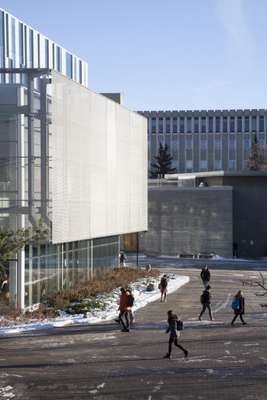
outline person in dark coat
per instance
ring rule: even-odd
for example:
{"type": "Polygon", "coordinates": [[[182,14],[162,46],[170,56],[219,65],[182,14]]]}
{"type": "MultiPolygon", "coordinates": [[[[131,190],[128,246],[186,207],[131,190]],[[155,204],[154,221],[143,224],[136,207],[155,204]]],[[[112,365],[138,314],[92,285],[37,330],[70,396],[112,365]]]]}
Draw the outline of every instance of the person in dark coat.
{"type": "Polygon", "coordinates": [[[232,307],[234,312],[234,316],[232,320],[231,325],[233,326],[235,321],[239,315],[239,317],[243,325],[248,324],[244,321],[243,316],[245,312],[245,301],[244,296],[241,290],[239,290],[236,295],[235,295],[232,303],[232,307]]]}
{"type": "Polygon", "coordinates": [[[125,267],[126,265],[126,257],[125,253],[121,251],[119,254],[119,259],[120,265],[121,267],[125,267]]]}
{"type": "Polygon", "coordinates": [[[167,275],[163,275],[163,277],[162,277],[160,282],[159,287],[161,293],[161,297],[160,301],[163,302],[161,301],[166,301],[167,293],[167,288],[168,284],[167,275]]]}
{"type": "Polygon", "coordinates": [[[198,319],[201,320],[201,318],[204,313],[206,309],[208,309],[210,320],[213,320],[210,303],[211,303],[211,295],[209,291],[210,290],[210,286],[208,285],[201,295],[200,300],[202,305],[202,309],[198,319]]]}
{"type": "Polygon", "coordinates": [[[202,280],[204,288],[205,288],[209,285],[210,279],[210,272],[207,265],[205,265],[205,266],[201,271],[200,276],[202,280]]]}
{"type": "Polygon", "coordinates": [[[177,333],[177,323],[178,319],[176,314],[174,314],[172,310],[167,311],[168,319],[168,327],[166,331],[165,332],[170,334],[169,339],[168,351],[164,357],[162,358],[166,358],[171,359],[172,345],[174,343],[176,347],[177,347],[183,351],[185,357],[188,357],[188,351],[178,343],[178,333],[180,336],[180,334],[179,330],[177,333]]]}

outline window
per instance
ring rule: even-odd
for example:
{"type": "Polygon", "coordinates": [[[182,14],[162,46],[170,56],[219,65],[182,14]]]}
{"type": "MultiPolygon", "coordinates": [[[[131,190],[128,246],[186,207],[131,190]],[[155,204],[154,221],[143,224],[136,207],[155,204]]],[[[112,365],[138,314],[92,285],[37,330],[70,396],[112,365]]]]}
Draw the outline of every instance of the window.
{"type": "Polygon", "coordinates": [[[173,133],[177,133],[177,117],[174,117],[173,120],[173,133]]]}
{"type": "Polygon", "coordinates": [[[161,116],[159,119],[159,127],[158,131],[159,133],[163,133],[163,119],[161,116]]]}
{"type": "Polygon", "coordinates": [[[259,118],[259,130],[260,132],[264,132],[264,117],[262,114],[259,118]]]}
{"type": "Polygon", "coordinates": [[[202,133],[206,133],[206,117],[201,117],[201,131],[202,133]]]}
{"type": "Polygon", "coordinates": [[[166,123],[166,133],[170,133],[170,118],[168,117],[167,116],[165,121],[166,123]]]}
{"type": "Polygon", "coordinates": [[[33,67],[33,30],[30,29],[29,42],[29,66],[32,67],[33,67]]]}
{"type": "Polygon", "coordinates": [[[55,45],[56,44],[52,43],[52,68],[55,69],[55,45]]]}
{"type": "Polygon", "coordinates": [[[249,127],[250,129],[249,124],[250,126],[249,121],[249,116],[245,116],[245,132],[249,132],[249,127]]]}
{"type": "Polygon", "coordinates": [[[224,116],[223,119],[223,131],[224,133],[228,132],[227,121],[227,117],[224,116]]]}
{"type": "Polygon", "coordinates": [[[217,159],[217,161],[215,158],[214,163],[214,169],[217,170],[221,170],[222,168],[222,161],[221,159],[217,159]]]}
{"type": "Polygon", "coordinates": [[[4,14],[1,10],[0,13],[0,67],[3,67],[4,53],[4,45],[3,41],[4,37],[4,14]]]}
{"type": "Polygon", "coordinates": [[[82,62],[83,61],[79,60],[79,82],[82,83],[83,81],[83,73],[82,62]]]}
{"type": "Polygon", "coordinates": [[[236,168],[236,160],[229,160],[228,162],[228,166],[229,170],[235,170],[236,168]]]}
{"type": "Polygon", "coordinates": [[[180,117],[180,133],[184,133],[184,117],[180,117]]]}
{"type": "Polygon", "coordinates": [[[61,54],[61,48],[57,46],[57,71],[60,72],[62,71],[62,67],[61,54]]]}
{"type": "Polygon", "coordinates": [[[186,136],[185,146],[186,150],[192,150],[193,144],[192,136],[190,135],[191,136],[186,136]]]}
{"type": "Polygon", "coordinates": [[[193,164],[192,160],[186,160],[185,165],[186,172],[191,172],[192,170],[193,164]]]}
{"type": "Polygon", "coordinates": [[[194,117],[194,132],[197,133],[199,132],[199,118],[198,117],[194,117]]]}
{"type": "Polygon", "coordinates": [[[229,135],[229,151],[235,151],[236,147],[236,136],[234,135],[229,135]]]}
{"type": "Polygon", "coordinates": [[[221,145],[221,137],[215,137],[215,150],[221,150],[222,146],[221,145]]]}
{"type": "Polygon", "coordinates": [[[156,133],[156,119],[154,116],[151,121],[151,129],[152,133],[156,133]]]}
{"type": "Polygon", "coordinates": [[[71,78],[72,80],[73,76],[73,57],[70,53],[66,53],[66,73],[67,77],[71,78]]]}
{"type": "Polygon", "coordinates": [[[217,133],[221,131],[220,124],[220,117],[216,117],[216,131],[217,133]]]}
{"type": "Polygon", "coordinates": [[[251,146],[251,141],[249,136],[247,134],[244,139],[244,149],[245,151],[249,151],[251,146]]]}
{"type": "Polygon", "coordinates": [[[46,38],[45,41],[45,67],[47,67],[48,69],[49,65],[49,42],[46,38]]]}
{"type": "Polygon", "coordinates": [[[209,117],[208,119],[209,129],[209,133],[212,133],[213,131],[213,117],[209,117]]]}
{"type": "Polygon", "coordinates": [[[230,118],[230,131],[231,133],[235,132],[235,118],[236,117],[232,116],[230,118]]]}
{"type": "Polygon", "coordinates": [[[243,128],[242,127],[242,116],[238,116],[237,121],[237,130],[238,132],[242,132],[243,128]]]}
{"type": "Polygon", "coordinates": [[[253,132],[255,132],[257,128],[256,127],[256,120],[257,118],[254,114],[252,117],[252,128],[251,128],[253,132]]]}
{"type": "Polygon", "coordinates": [[[258,140],[259,145],[261,146],[265,146],[265,135],[264,134],[260,134],[258,140]]]}
{"type": "Polygon", "coordinates": [[[191,133],[192,131],[192,118],[191,117],[187,117],[187,133],[191,133]]]}
{"type": "Polygon", "coordinates": [[[208,143],[206,135],[201,135],[200,142],[200,149],[203,150],[207,150],[208,148],[208,143]]]}
{"type": "Polygon", "coordinates": [[[200,170],[207,170],[208,166],[208,164],[207,160],[200,160],[200,170]]]}
{"type": "Polygon", "coordinates": [[[24,42],[23,38],[24,32],[23,24],[21,23],[19,23],[19,64],[20,66],[24,66],[24,42]]]}
{"type": "Polygon", "coordinates": [[[15,23],[15,19],[13,18],[11,18],[11,32],[12,50],[10,55],[10,59],[11,57],[14,63],[12,64],[15,65],[16,59],[16,38],[15,23]]]}
{"type": "Polygon", "coordinates": [[[178,155],[178,146],[177,135],[173,135],[172,138],[172,156],[177,159],[178,155]]]}

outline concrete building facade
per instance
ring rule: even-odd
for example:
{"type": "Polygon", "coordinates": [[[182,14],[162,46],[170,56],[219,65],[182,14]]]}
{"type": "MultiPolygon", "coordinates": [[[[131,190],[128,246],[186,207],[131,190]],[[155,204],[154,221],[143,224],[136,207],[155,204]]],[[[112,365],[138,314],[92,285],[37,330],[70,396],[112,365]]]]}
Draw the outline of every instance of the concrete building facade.
{"type": "Polygon", "coordinates": [[[148,210],[148,232],[140,235],[140,250],[146,254],[157,255],[170,255],[175,256],[186,255],[197,256],[201,254],[209,254],[213,253],[223,257],[261,258],[267,256],[267,217],[266,213],[267,193],[267,172],[236,172],[215,171],[184,174],[167,175],[164,181],[151,180],[149,185],[148,210]]]}
{"type": "Polygon", "coordinates": [[[140,111],[148,120],[148,168],[151,173],[151,165],[154,161],[154,156],[157,155],[160,143],[167,144],[169,151],[173,158],[172,166],[175,167],[178,173],[191,172],[220,170],[229,171],[238,171],[247,169],[248,159],[250,153],[251,145],[255,134],[257,135],[258,143],[265,146],[267,142],[266,130],[267,130],[267,109],[254,110],[217,110],[187,111],[140,111]]]}

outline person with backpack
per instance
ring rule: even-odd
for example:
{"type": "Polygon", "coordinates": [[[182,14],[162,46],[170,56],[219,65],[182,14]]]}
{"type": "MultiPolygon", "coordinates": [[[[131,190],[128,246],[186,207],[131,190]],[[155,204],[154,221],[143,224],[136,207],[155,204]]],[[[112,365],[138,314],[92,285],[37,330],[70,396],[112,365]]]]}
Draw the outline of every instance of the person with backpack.
{"type": "Polygon", "coordinates": [[[209,285],[210,279],[210,272],[207,265],[205,265],[205,267],[201,269],[200,277],[201,277],[204,288],[205,290],[208,285],[209,285]]]}
{"type": "Polygon", "coordinates": [[[159,287],[161,293],[161,297],[160,302],[166,302],[167,292],[167,288],[168,284],[167,275],[163,275],[163,277],[162,277],[160,282],[159,287]]]}
{"type": "Polygon", "coordinates": [[[129,323],[128,304],[128,294],[124,287],[120,289],[121,293],[119,303],[119,314],[118,318],[114,321],[120,323],[122,326],[122,332],[129,332],[130,323],[129,323]]]}
{"type": "Polygon", "coordinates": [[[202,305],[202,309],[198,319],[201,321],[201,318],[205,311],[208,309],[210,320],[213,320],[210,303],[211,303],[211,295],[209,291],[211,287],[210,288],[209,284],[203,292],[200,298],[200,301],[202,305]]]}
{"type": "Polygon", "coordinates": [[[167,311],[168,319],[168,327],[166,331],[166,333],[170,334],[169,338],[168,351],[164,357],[162,358],[166,358],[171,359],[172,345],[174,343],[176,347],[177,347],[183,351],[185,357],[188,357],[189,352],[183,347],[179,344],[178,343],[178,337],[180,336],[180,332],[183,328],[183,324],[182,321],[178,320],[178,318],[176,314],[174,314],[172,310],[167,311]]]}
{"type": "Polygon", "coordinates": [[[240,319],[243,325],[244,325],[248,324],[244,321],[243,316],[245,312],[245,301],[244,296],[241,290],[240,289],[234,297],[232,303],[232,308],[234,312],[234,316],[232,320],[231,324],[233,327],[235,320],[237,319],[238,315],[240,319]]]}
{"type": "Polygon", "coordinates": [[[127,310],[128,312],[129,322],[130,328],[134,323],[134,314],[132,308],[134,304],[135,299],[132,292],[131,288],[127,288],[128,300],[128,305],[127,310]]]}

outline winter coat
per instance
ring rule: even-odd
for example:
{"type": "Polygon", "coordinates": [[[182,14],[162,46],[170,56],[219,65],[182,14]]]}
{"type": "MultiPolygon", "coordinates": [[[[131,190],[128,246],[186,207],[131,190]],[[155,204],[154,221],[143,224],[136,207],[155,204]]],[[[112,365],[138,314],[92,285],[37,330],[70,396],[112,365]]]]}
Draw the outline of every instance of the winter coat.
{"type": "Polygon", "coordinates": [[[235,312],[239,314],[243,314],[245,311],[245,300],[243,296],[239,297],[236,298],[239,300],[239,309],[235,311],[235,312]]]}
{"type": "Polygon", "coordinates": [[[200,276],[201,276],[202,281],[208,282],[209,280],[210,282],[210,271],[207,269],[208,270],[202,269],[200,276]]]}
{"type": "Polygon", "coordinates": [[[175,314],[173,317],[168,319],[168,327],[166,331],[166,333],[170,333],[171,336],[177,337],[177,317],[175,314]]]}
{"type": "Polygon", "coordinates": [[[201,296],[201,303],[204,304],[210,304],[211,296],[210,292],[208,290],[204,290],[201,296]]]}
{"type": "Polygon", "coordinates": [[[128,296],[127,292],[123,292],[120,296],[119,310],[122,311],[126,311],[128,308],[128,296]]]}
{"type": "Polygon", "coordinates": [[[167,288],[168,282],[166,278],[164,277],[162,277],[160,283],[160,288],[162,289],[166,289],[167,288]]]}

